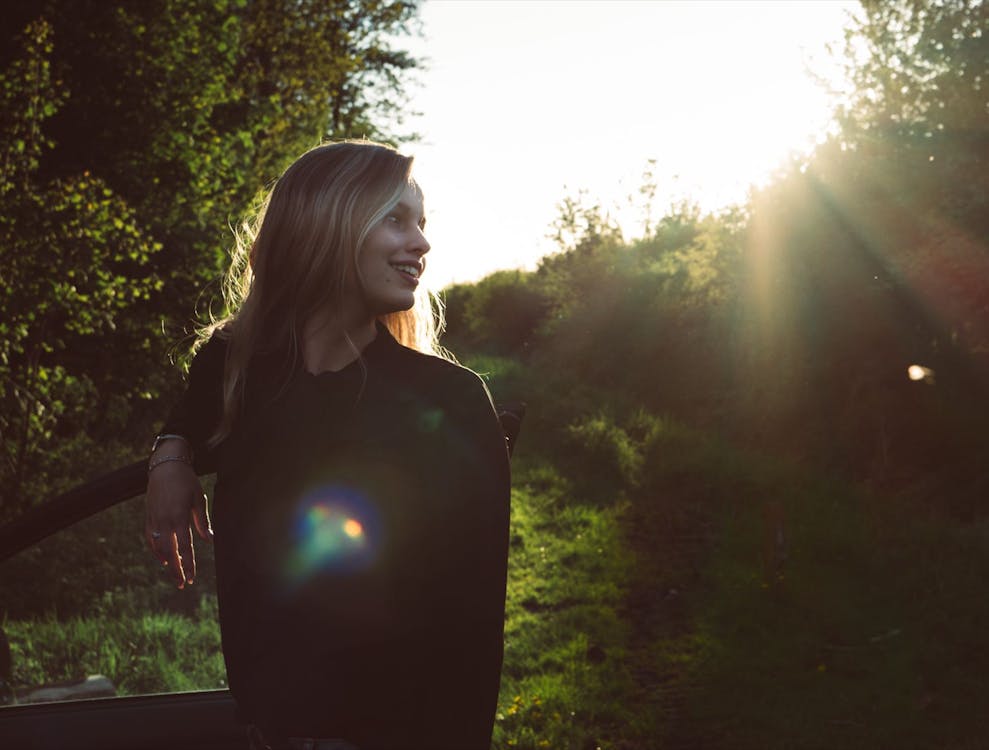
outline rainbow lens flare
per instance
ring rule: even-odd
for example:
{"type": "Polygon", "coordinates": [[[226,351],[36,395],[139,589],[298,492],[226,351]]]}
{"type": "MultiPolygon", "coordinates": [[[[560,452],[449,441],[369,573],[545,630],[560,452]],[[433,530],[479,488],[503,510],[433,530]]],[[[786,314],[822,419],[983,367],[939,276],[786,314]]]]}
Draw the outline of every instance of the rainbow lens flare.
{"type": "Polygon", "coordinates": [[[294,528],[294,549],[285,564],[285,577],[289,583],[302,584],[316,573],[345,574],[362,570],[373,562],[380,535],[377,515],[373,506],[360,492],[345,486],[330,486],[309,492],[299,501],[294,528]]]}

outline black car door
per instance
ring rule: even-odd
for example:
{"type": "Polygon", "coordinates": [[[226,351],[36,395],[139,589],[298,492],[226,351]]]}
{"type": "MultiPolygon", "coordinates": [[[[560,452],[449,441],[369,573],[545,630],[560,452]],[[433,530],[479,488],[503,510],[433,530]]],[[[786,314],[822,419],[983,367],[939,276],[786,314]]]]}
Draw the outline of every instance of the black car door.
{"type": "MultiPolygon", "coordinates": [[[[237,722],[233,700],[228,690],[216,689],[37,703],[16,702],[13,688],[7,688],[6,705],[0,706],[0,747],[48,749],[77,748],[147,750],[155,748],[207,748],[243,750],[247,746],[245,728],[237,722]]],[[[57,545],[60,535],[95,518],[143,492],[146,479],[145,463],[139,462],[104,476],[31,509],[27,514],[0,528],[0,571],[6,566],[17,566],[19,557],[29,556],[41,544],[57,545]]],[[[17,661],[26,651],[12,634],[10,648],[15,674],[19,668],[17,661]]],[[[134,510],[130,523],[135,549],[140,547],[139,508],[134,510]]],[[[11,605],[9,588],[0,588],[0,604],[11,605]]],[[[30,586],[45,591],[45,581],[30,581],[30,586]]],[[[67,571],[54,569],[56,575],[65,575],[67,571]]],[[[74,570],[67,573],[85,575],[84,571],[74,570]]],[[[5,629],[10,628],[10,618],[4,620],[5,629]]],[[[155,568],[148,554],[148,568],[155,568]]]]}

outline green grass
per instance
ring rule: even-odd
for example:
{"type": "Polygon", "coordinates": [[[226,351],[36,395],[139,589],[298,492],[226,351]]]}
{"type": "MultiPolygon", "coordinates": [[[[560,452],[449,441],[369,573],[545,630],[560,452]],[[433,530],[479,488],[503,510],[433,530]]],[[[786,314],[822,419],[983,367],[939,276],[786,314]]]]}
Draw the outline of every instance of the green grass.
{"type": "Polygon", "coordinates": [[[772,489],[786,500],[788,556],[780,580],[767,582],[760,563],[760,518],[749,498],[728,517],[710,565],[711,589],[696,618],[696,628],[707,646],[704,662],[699,664],[694,677],[702,687],[691,707],[695,726],[717,726],[717,733],[734,748],[908,748],[983,747],[989,744],[989,733],[982,677],[989,668],[989,649],[984,645],[989,605],[978,593],[989,575],[986,525],[965,525],[889,497],[883,503],[866,494],[821,483],[801,487],[792,483],[772,489]]]}
{"type": "Polygon", "coordinates": [[[216,617],[215,597],[204,597],[195,617],[171,613],[119,614],[108,610],[90,617],[74,617],[61,622],[52,617],[36,620],[9,620],[3,624],[11,645],[14,684],[35,686],[99,673],[109,678],[120,695],[225,688],[225,672],[216,617]]]}
{"type": "Polygon", "coordinates": [[[507,610],[505,661],[494,742],[495,748],[616,748],[631,717],[626,701],[632,681],[626,658],[627,625],[618,614],[629,561],[621,549],[620,528],[621,507],[600,508],[569,504],[567,484],[547,468],[517,479],[513,494],[512,533],[507,610]]]}

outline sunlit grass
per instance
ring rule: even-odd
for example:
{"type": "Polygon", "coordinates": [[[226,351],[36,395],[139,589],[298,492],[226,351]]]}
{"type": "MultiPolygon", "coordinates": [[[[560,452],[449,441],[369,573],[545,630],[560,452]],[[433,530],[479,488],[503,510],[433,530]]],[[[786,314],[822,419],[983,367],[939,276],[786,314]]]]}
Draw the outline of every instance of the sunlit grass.
{"type": "Polygon", "coordinates": [[[494,743],[495,748],[557,748],[612,747],[631,717],[627,697],[631,683],[625,646],[628,628],[619,613],[629,559],[622,551],[620,535],[621,506],[598,508],[572,503],[566,483],[549,468],[543,468],[517,480],[513,495],[512,536],[507,612],[505,661],[494,743]]]}

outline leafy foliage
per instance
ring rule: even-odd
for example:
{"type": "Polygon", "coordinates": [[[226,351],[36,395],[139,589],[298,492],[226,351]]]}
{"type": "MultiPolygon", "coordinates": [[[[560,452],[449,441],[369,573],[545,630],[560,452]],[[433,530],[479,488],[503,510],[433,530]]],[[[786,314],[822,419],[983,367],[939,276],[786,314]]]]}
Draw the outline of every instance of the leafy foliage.
{"type": "Polygon", "coordinates": [[[840,113],[847,127],[930,138],[939,131],[976,132],[983,129],[986,116],[986,74],[989,70],[986,34],[989,11],[981,0],[941,0],[935,3],[916,0],[864,0],[846,31],[846,61],[854,91],[851,100],[840,113]]]}
{"type": "Polygon", "coordinates": [[[846,143],[867,157],[872,180],[883,183],[903,206],[919,207],[980,238],[989,232],[988,198],[983,178],[989,158],[989,21],[989,7],[979,0],[948,0],[930,3],[919,0],[867,1],[846,33],[849,77],[854,85],[853,92],[838,113],[846,143]]]}
{"type": "Polygon", "coordinates": [[[6,206],[0,225],[0,388],[0,429],[3,435],[0,516],[9,517],[35,500],[130,459],[143,446],[181,384],[165,365],[167,351],[195,317],[206,318],[213,299],[208,287],[220,276],[229,239],[224,228],[248,213],[256,192],[298,154],[326,137],[363,136],[384,138],[401,123],[406,75],[418,64],[394,41],[410,29],[418,11],[414,2],[375,0],[163,0],[117,3],[14,0],[6,4],[0,32],[7,44],[0,116],[0,191],[6,206]]]}
{"type": "Polygon", "coordinates": [[[45,179],[40,172],[40,163],[53,144],[42,132],[45,119],[54,115],[66,97],[52,78],[48,56],[52,50],[50,25],[40,20],[30,25],[23,36],[23,57],[13,62],[4,78],[4,125],[0,141],[3,150],[0,190],[6,209],[0,220],[0,276],[3,280],[0,296],[0,431],[4,434],[1,476],[5,512],[20,511],[37,488],[59,487],[52,463],[42,459],[43,449],[58,436],[71,438],[76,431],[100,433],[94,426],[102,422],[104,429],[120,429],[119,400],[100,402],[96,385],[111,386],[119,396],[134,395],[122,377],[127,368],[108,368],[104,352],[119,348],[123,354],[147,348],[150,323],[132,320],[161,283],[151,268],[151,259],[160,248],[139,223],[132,208],[102,180],[85,171],[78,175],[45,179]]]}
{"type": "Polygon", "coordinates": [[[456,285],[445,290],[446,316],[450,343],[452,347],[462,346],[496,355],[523,354],[548,314],[549,301],[537,286],[531,275],[520,271],[500,271],[492,274],[474,285],[456,285]]]}

